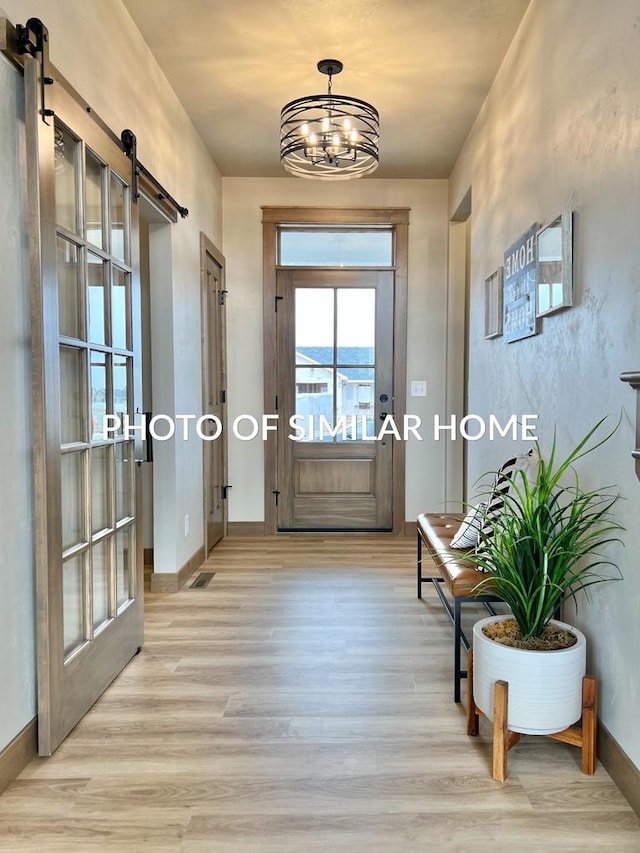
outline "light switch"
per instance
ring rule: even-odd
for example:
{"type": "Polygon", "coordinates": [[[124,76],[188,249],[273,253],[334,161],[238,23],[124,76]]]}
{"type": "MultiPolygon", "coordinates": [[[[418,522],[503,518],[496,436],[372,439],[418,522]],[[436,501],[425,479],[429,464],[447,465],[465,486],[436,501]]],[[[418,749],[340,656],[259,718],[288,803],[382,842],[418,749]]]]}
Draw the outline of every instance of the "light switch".
{"type": "Polygon", "coordinates": [[[427,381],[411,381],[411,397],[427,397],[427,381]]]}

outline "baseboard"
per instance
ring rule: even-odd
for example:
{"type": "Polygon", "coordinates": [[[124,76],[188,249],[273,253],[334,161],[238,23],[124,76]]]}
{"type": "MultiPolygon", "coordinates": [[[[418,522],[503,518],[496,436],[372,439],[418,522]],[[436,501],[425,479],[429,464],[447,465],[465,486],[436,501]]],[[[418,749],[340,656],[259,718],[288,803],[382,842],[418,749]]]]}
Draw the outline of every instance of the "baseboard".
{"type": "Polygon", "coordinates": [[[412,520],[410,521],[405,521],[404,532],[404,536],[409,537],[416,537],[416,520],[412,520]]]}
{"type": "Polygon", "coordinates": [[[179,591],[186,581],[205,561],[205,555],[204,546],[201,546],[181,568],[177,573],[153,573],[151,576],[151,592],[156,593],[170,593],[179,591]]]}
{"type": "Polygon", "coordinates": [[[638,816],[640,816],[640,771],[634,764],[617,742],[604,726],[599,721],[598,726],[598,758],[638,816]]]}
{"type": "Polygon", "coordinates": [[[0,795],[22,771],[29,761],[37,755],[37,718],[33,718],[21,731],[0,753],[0,795]]]}
{"type": "Polygon", "coordinates": [[[265,527],[264,522],[229,522],[227,533],[228,537],[257,537],[265,535],[265,527]]]}

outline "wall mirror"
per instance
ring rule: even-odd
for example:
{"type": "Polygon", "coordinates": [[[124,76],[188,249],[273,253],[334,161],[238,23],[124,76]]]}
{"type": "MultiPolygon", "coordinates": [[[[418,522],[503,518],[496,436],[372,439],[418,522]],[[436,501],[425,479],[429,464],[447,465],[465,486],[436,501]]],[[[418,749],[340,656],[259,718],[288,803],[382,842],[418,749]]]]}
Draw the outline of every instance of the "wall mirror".
{"type": "Polygon", "coordinates": [[[492,339],[503,335],[503,268],[501,265],[497,270],[490,275],[485,281],[485,324],[484,335],[485,339],[492,339]]]}
{"type": "Polygon", "coordinates": [[[537,237],[536,275],[537,287],[537,305],[536,316],[541,317],[572,305],[573,301],[572,240],[572,211],[568,210],[563,212],[551,222],[539,230],[537,237]]]}

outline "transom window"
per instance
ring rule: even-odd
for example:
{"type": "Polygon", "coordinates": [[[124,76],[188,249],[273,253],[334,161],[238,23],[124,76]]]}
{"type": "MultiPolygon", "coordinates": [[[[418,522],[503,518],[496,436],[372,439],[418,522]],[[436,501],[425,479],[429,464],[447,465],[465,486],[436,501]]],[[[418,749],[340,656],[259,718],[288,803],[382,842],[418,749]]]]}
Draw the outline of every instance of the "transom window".
{"type": "Polygon", "coordinates": [[[394,263],[394,248],[393,229],[384,227],[352,228],[325,226],[321,228],[300,226],[283,226],[279,228],[278,252],[280,266],[362,267],[391,267],[394,263]]]}

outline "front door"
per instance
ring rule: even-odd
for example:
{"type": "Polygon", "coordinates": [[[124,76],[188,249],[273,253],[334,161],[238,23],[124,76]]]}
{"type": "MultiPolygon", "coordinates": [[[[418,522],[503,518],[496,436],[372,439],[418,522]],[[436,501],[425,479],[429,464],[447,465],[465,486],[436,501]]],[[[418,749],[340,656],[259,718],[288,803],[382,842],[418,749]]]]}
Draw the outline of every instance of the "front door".
{"type": "Polygon", "coordinates": [[[141,397],[137,207],[131,205],[131,164],[114,139],[101,128],[55,76],[49,85],[40,85],[41,65],[35,60],[25,60],[25,93],[30,151],[29,180],[31,214],[33,395],[37,588],[37,630],[39,754],[51,754],[141,646],[143,637],[143,600],[142,549],[139,520],[140,471],[136,464],[136,448],[122,428],[107,433],[108,416],[133,419],[141,397]],[[45,113],[40,98],[45,91],[47,100],[45,113]]]}
{"type": "Polygon", "coordinates": [[[394,439],[388,436],[375,440],[380,427],[393,412],[393,386],[394,272],[390,270],[308,269],[278,269],[277,276],[278,485],[278,530],[391,530],[393,526],[393,481],[394,439]]]}

